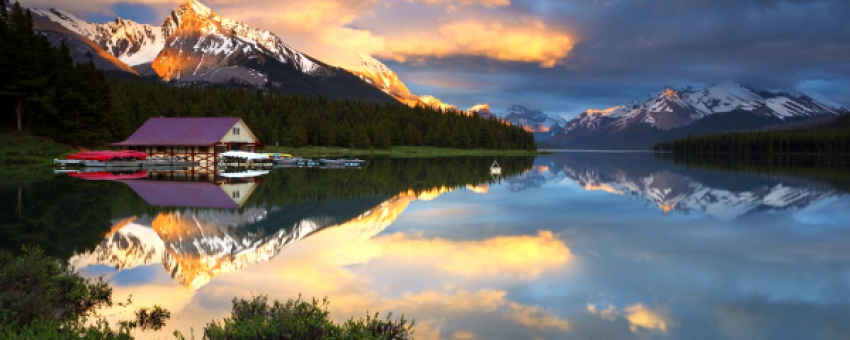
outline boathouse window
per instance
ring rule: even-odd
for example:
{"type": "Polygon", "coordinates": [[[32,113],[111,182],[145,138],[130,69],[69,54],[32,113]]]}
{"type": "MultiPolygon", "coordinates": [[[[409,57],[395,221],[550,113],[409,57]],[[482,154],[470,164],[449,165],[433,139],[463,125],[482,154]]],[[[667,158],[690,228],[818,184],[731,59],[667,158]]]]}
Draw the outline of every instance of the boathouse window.
{"type": "Polygon", "coordinates": [[[235,135],[239,135],[240,133],[240,128],[236,127],[234,127],[233,130],[233,134],[235,135]]]}
{"type": "Polygon", "coordinates": [[[235,199],[239,198],[240,196],[240,195],[239,191],[233,191],[232,193],[232,197],[235,199]]]}
{"type": "Polygon", "coordinates": [[[181,146],[179,147],[178,148],[178,153],[186,153],[185,148],[186,147],[181,146]]]}
{"type": "Polygon", "coordinates": [[[164,152],[165,148],[162,146],[157,146],[156,148],[156,152],[164,152]]]}
{"type": "Polygon", "coordinates": [[[217,146],[216,149],[216,153],[223,153],[227,151],[227,150],[226,146],[217,146]]]}

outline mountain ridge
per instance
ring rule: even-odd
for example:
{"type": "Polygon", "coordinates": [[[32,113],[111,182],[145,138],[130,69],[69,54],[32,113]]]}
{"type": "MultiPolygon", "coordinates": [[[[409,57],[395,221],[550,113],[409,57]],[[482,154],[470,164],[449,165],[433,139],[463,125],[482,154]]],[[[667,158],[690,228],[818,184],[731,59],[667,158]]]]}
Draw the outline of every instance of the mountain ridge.
{"type": "Polygon", "coordinates": [[[660,93],[650,94],[627,105],[616,106],[604,110],[590,109],[568,122],[564,128],[554,134],[550,142],[563,147],[600,148],[649,149],[653,144],[672,138],[680,138],[698,130],[701,134],[725,132],[762,127],[790,121],[796,121],[828,115],[837,115],[849,110],[820,102],[801,92],[776,92],[756,90],[731,81],[724,81],[699,91],[689,87],[678,90],[667,88],[660,93]],[[742,123],[738,126],[728,124],[738,117],[742,123]]]}
{"type": "Polygon", "coordinates": [[[219,16],[213,10],[196,0],[191,0],[174,9],[160,26],[140,24],[128,19],[117,18],[110,22],[97,24],[82,20],[62,9],[32,10],[41,18],[51,21],[88,40],[132,68],[125,70],[130,73],[155,74],[161,79],[180,83],[223,84],[235,83],[244,86],[271,88],[284,92],[311,95],[321,95],[333,98],[348,98],[379,102],[392,102],[392,97],[343,69],[332,66],[292,48],[271,32],[253,28],[239,21],[219,16]]]}

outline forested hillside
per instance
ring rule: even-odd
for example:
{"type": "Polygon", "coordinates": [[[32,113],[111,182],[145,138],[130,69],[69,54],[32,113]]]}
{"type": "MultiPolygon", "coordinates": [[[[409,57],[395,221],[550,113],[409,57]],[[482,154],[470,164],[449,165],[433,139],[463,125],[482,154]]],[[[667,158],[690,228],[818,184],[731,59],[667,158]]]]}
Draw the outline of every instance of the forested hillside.
{"type": "Polygon", "coordinates": [[[659,144],[655,146],[656,150],[672,151],[678,155],[719,154],[725,154],[745,157],[780,154],[850,154],[850,115],[843,115],[825,123],[788,129],[733,133],[719,134],[685,138],[659,144]]]}
{"type": "Polygon", "coordinates": [[[241,116],[260,139],[269,145],[304,146],[308,145],[365,148],[388,148],[394,145],[423,145],[443,147],[493,149],[536,149],[533,135],[522,130],[494,120],[443,112],[428,108],[411,108],[399,103],[376,103],[351,100],[330,100],[320,97],[286,95],[268,91],[248,90],[234,86],[177,86],[145,80],[107,80],[91,63],[75,64],[64,44],[56,49],[42,36],[32,30],[32,14],[15,4],[9,12],[3,7],[0,13],[0,104],[4,113],[0,121],[2,131],[18,131],[51,138],[58,142],[86,146],[96,146],[125,139],[149,117],[208,116],[241,116]]]}

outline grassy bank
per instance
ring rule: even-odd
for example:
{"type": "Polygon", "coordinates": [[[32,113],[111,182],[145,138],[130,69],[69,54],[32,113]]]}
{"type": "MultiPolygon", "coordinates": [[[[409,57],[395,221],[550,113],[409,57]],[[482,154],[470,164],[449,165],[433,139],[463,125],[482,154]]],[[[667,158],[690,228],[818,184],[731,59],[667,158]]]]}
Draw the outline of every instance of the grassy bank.
{"type": "Polygon", "coordinates": [[[444,157],[467,156],[533,156],[551,153],[543,151],[511,150],[458,149],[442,148],[424,146],[420,147],[408,146],[397,146],[390,149],[376,149],[372,150],[352,149],[348,149],[336,147],[307,147],[299,148],[267,146],[263,152],[274,152],[291,154],[297,157],[343,157],[388,156],[400,158],[425,157],[444,157]]]}
{"type": "MultiPolygon", "coordinates": [[[[510,150],[460,149],[443,148],[424,146],[420,147],[406,146],[399,146],[388,149],[377,149],[369,150],[334,147],[321,147],[311,146],[300,148],[270,146],[265,148],[264,152],[274,152],[291,154],[298,157],[351,157],[388,156],[402,158],[425,157],[485,156],[533,156],[551,153],[544,151],[510,150]]],[[[0,166],[51,166],[56,158],[64,158],[68,155],[78,151],[71,147],[57,143],[47,138],[15,133],[5,133],[0,135],[0,166]]]]}
{"type": "Polygon", "coordinates": [[[17,133],[2,133],[0,137],[0,166],[21,165],[31,166],[52,165],[53,158],[62,158],[76,151],[72,147],[65,145],[56,143],[50,139],[17,133]]]}

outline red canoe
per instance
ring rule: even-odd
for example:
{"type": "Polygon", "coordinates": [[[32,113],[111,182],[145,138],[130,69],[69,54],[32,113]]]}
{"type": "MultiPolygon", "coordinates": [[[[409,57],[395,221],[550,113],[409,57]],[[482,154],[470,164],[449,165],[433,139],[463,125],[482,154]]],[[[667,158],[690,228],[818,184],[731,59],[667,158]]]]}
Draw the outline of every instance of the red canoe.
{"type": "Polygon", "coordinates": [[[87,160],[100,161],[123,160],[145,160],[148,156],[146,153],[132,150],[121,150],[119,151],[89,151],[77,153],[68,156],[67,159],[72,160],[87,160]]]}
{"type": "Polygon", "coordinates": [[[90,172],[68,173],[68,177],[69,176],[92,181],[103,180],[126,180],[143,179],[147,177],[146,171],[140,171],[132,173],[112,173],[104,171],[98,172],[90,172]]]}

